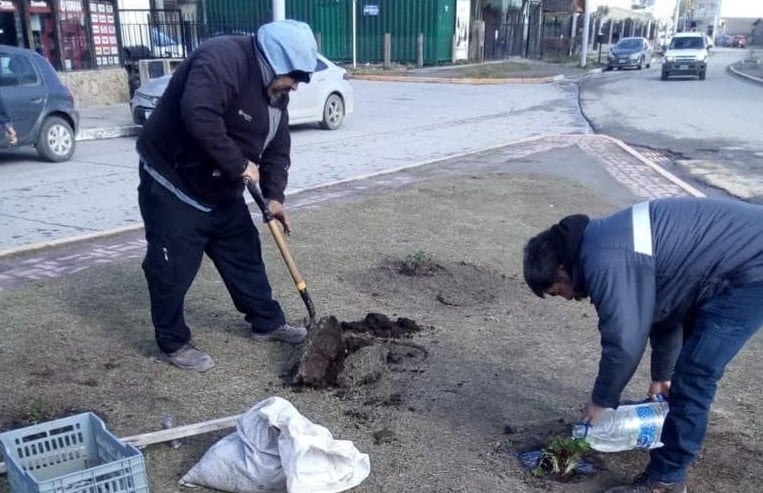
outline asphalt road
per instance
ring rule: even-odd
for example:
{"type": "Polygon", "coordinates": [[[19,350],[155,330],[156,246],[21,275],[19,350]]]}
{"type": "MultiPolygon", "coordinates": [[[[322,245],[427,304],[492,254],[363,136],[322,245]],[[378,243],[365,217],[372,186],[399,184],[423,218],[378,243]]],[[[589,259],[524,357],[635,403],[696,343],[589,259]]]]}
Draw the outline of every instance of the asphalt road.
{"type": "Polygon", "coordinates": [[[763,202],[763,85],[741,79],[727,72],[728,65],[744,57],[746,50],[720,48],[711,51],[706,81],[700,81],[696,78],[678,78],[660,81],[661,63],[655,63],[650,70],[639,71],[635,70],[606,72],[582,82],[581,99],[582,110],[597,132],[612,135],[634,145],[659,150],[672,159],[671,171],[684,176],[688,176],[738,197],[756,202],[763,202]]]}
{"type": "MultiPolygon", "coordinates": [[[[313,126],[294,129],[292,133],[293,155],[288,192],[312,187],[514,142],[531,136],[588,132],[589,128],[577,105],[577,87],[571,83],[482,86],[355,81],[356,110],[338,131],[322,131],[313,126]]],[[[133,138],[80,142],[74,158],[68,163],[52,164],[39,161],[33,150],[0,153],[0,231],[0,250],[79,236],[140,223],[137,201],[137,161],[133,138]]]]}

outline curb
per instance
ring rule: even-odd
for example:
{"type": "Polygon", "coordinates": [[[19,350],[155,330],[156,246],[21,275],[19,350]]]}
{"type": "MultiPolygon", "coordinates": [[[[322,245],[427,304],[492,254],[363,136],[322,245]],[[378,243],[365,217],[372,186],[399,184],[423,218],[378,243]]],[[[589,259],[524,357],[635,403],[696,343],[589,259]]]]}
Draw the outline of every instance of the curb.
{"type": "MultiPolygon", "coordinates": [[[[558,135],[549,134],[530,137],[477,150],[469,151],[397,167],[370,174],[343,179],[307,188],[292,190],[286,193],[286,197],[311,190],[316,190],[336,185],[394,173],[438,162],[490,151],[499,149],[504,147],[553,138],[558,135]]],[[[144,226],[141,222],[124,226],[50,241],[18,246],[0,250],[0,258],[45,249],[51,247],[66,245],[88,240],[93,240],[124,233],[141,230],[144,226]]],[[[683,180],[649,160],[623,141],[608,135],[600,134],[560,134],[566,136],[583,136],[608,140],[613,143],[648,167],[673,183],[694,197],[706,197],[706,195],[683,180]]],[[[247,204],[251,203],[251,199],[247,198],[247,204]]]]}
{"type": "Polygon", "coordinates": [[[763,85],[763,79],[745,73],[733,67],[733,64],[727,67],[727,70],[736,76],[744,78],[763,85]]]}
{"type": "Polygon", "coordinates": [[[105,127],[93,128],[81,128],[76,137],[76,142],[87,141],[109,139],[124,137],[137,136],[140,131],[140,127],[136,125],[126,125],[124,126],[105,127]]]}
{"type": "Polygon", "coordinates": [[[366,74],[352,74],[352,79],[373,81],[396,82],[425,83],[440,83],[459,84],[482,85],[515,84],[549,83],[559,81],[565,79],[565,75],[559,75],[547,77],[519,78],[456,78],[434,77],[401,76],[366,74]]]}

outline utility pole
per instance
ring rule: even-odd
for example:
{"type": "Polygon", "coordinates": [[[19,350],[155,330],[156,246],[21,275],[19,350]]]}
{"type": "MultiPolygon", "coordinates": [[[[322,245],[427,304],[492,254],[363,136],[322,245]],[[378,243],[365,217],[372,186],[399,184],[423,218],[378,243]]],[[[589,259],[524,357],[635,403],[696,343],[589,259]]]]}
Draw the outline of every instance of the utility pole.
{"type": "Polygon", "coordinates": [[[286,9],[285,4],[285,0],[272,0],[273,16],[273,21],[280,21],[285,19],[285,15],[286,9]]]}
{"type": "Polygon", "coordinates": [[[681,0],[676,0],[676,5],[674,17],[674,27],[673,32],[674,34],[678,32],[678,25],[680,13],[680,6],[681,0]]]}
{"type": "Polygon", "coordinates": [[[584,20],[582,38],[581,49],[581,53],[580,66],[585,68],[587,64],[587,59],[589,38],[590,22],[590,0],[584,0],[584,14],[583,12],[584,20]]]}

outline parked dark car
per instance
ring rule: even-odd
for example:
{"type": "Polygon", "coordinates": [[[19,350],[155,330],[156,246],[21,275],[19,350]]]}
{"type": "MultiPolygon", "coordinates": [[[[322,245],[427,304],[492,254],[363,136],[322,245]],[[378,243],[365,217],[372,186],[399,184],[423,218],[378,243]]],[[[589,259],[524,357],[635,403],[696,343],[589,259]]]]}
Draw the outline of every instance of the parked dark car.
{"type": "MultiPolygon", "coordinates": [[[[69,160],[73,154],[76,146],[75,138],[79,120],[79,112],[75,109],[72,94],[59,78],[56,72],[47,60],[32,50],[10,46],[0,45],[0,93],[17,135],[18,141],[17,146],[35,146],[39,154],[47,160],[57,162],[69,160]]],[[[11,145],[4,139],[0,139],[0,148],[7,148],[11,145]]]]}
{"type": "Polygon", "coordinates": [[[747,37],[744,35],[735,35],[733,38],[732,42],[732,46],[734,47],[745,48],[747,45],[747,37]]]}
{"type": "Polygon", "coordinates": [[[642,37],[627,37],[619,40],[609,51],[606,70],[611,70],[614,68],[625,68],[629,67],[641,70],[645,67],[650,69],[653,56],[653,50],[648,40],[642,37]]]}
{"type": "Polygon", "coordinates": [[[715,45],[719,47],[728,47],[732,46],[733,41],[733,37],[729,35],[723,34],[716,36],[715,41],[715,45]]]}

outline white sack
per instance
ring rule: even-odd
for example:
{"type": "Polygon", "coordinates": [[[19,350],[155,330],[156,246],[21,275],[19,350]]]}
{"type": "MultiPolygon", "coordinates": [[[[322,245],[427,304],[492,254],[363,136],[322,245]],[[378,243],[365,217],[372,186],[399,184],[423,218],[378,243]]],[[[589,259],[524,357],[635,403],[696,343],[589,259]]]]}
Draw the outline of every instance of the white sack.
{"type": "Polygon", "coordinates": [[[180,485],[192,487],[202,486],[234,493],[276,492],[301,493],[338,493],[359,485],[370,473],[369,455],[360,453],[349,440],[334,440],[328,429],[313,423],[299,413],[291,403],[281,397],[271,397],[259,403],[239,418],[236,431],[214,444],[201,459],[180,481],[180,485]]]}

